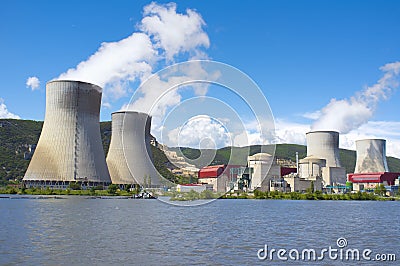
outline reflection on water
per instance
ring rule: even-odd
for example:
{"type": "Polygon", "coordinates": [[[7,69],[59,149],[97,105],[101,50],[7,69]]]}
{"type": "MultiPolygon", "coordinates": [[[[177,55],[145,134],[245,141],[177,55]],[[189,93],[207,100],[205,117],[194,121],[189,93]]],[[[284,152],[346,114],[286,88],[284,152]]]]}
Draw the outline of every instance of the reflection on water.
{"type": "MultiPolygon", "coordinates": [[[[396,253],[400,243],[400,234],[397,224],[400,219],[400,202],[317,201],[249,200],[218,200],[208,204],[196,207],[177,207],[155,200],[109,199],[89,199],[82,197],[63,196],[64,199],[0,199],[0,265],[8,264],[29,265],[103,265],[118,264],[146,265],[265,265],[272,262],[258,260],[256,251],[266,244],[273,248],[297,249],[312,248],[319,249],[330,245],[335,247],[337,238],[345,237],[352,248],[369,248],[376,252],[396,253]]],[[[325,261],[325,265],[340,265],[344,262],[325,261]]]]}

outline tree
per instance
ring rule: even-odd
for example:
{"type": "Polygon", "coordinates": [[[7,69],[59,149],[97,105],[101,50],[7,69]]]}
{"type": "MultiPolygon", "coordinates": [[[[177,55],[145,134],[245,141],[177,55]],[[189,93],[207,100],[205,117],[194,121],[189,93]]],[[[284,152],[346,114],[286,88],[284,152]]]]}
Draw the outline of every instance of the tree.
{"type": "Polygon", "coordinates": [[[91,196],[95,195],[95,187],[92,186],[90,189],[90,195],[93,195],[91,196]]]}
{"type": "Polygon", "coordinates": [[[125,190],[126,192],[130,192],[130,191],[132,187],[132,186],[133,185],[129,184],[125,186],[125,190]]]}
{"type": "Polygon", "coordinates": [[[116,194],[118,187],[116,184],[112,184],[108,186],[108,190],[107,190],[109,194],[113,194],[112,195],[116,194]]]}
{"type": "Polygon", "coordinates": [[[386,193],[386,189],[383,183],[382,183],[378,185],[377,185],[374,191],[377,194],[381,196],[385,195],[386,193]]]}
{"type": "Polygon", "coordinates": [[[79,183],[75,182],[70,182],[69,184],[69,188],[73,190],[81,190],[81,185],[79,183]]]}
{"type": "Polygon", "coordinates": [[[306,193],[310,194],[314,193],[314,181],[311,181],[310,187],[306,189],[306,193]]]}

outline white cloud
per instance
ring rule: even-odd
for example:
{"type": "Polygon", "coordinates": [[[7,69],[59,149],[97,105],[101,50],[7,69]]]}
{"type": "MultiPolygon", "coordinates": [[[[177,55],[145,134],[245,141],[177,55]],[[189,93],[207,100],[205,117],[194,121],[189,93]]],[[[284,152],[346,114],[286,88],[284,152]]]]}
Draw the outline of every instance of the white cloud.
{"type": "Polygon", "coordinates": [[[26,86],[27,88],[31,88],[32,92],[33,91],[39,88],[40,84],[40,82],[38,78],[34,76],[30,77],[29,77],[26,82],[26,86]]]}
{"type": "Polygon", "coordinates": [[[384,73],[383,77],[375,84],[358,93],[349,99],[338,100],[332,98],[328,105],[319,111],[312,113],[313,115],[308,114],[308,118],[318,118],[312,125],[312,130],[335,130],[344,134],[358,128],[367,122],[373,115],[377,105],[380,101],[388,99],[395,88],[399,86],[398,77],[400,70],[400,62],[385,64],[380,68],[384,73]]]}
{"type": "Polygon", "coordinates": [[[190,83],[195,80],[217,80],[220,72],[216,71],[210,73],[202,68],[201,61],[191,61],[190,63],[184,64],[179,64],[173,67],[164,69],[159,73],[153,75],[143,83],[136,93],[135,97],[129,105],[125,105],[122,109],[126,109],[149,113],[154,117],[160,120],[166,113],[169,107],[175,106],[181,102],[182,98],[179,93],[181,89],[185,89],[189,87],[183,85],[189,82],[190,86],[193,90],[196,96],[205,96],[209,83],[190,83]]]}
{"type": "Polygon", "coordinates": [[[129,90],[130,82],[138,82],[142,81],[152,73],[157,64],[164,60],[168,62],[173,61],[174,57],[183,53],[187,53],[191,56],[196,58],[200,57],[207,58],[207,56],[200,48],[209,48],[209,39],[203,28],[205,24],[200,15],[191,9],[187,9],[185,14],[176,13],[176,4],[172,3],[163,5],[156,4],[154,2],[144,7],[144,16],[137,28],[142,32],[136,32],[126,38],[116,42],[104,42],[97,51],[86,60],[79,63],[76,67],[72,68],[60,75],[57,79],[78,80],[93,83],[103,88],[103,106],[110,107],[112,102],[119,100],[121,98],[128,96],[129,90]]]}
{"type": "Polygon", "coordinates": [[[321,111],[317,110],[318,111],[310,112],[309,112],[302,114],[303,117],[308,119],[315,120],[319,119],[319,118],[321,115],[321,111]]]}
{"type": "Polygon", "coordinates": [[[0,99],[0,118],[5,118],[20,119],[20,117],[19,116],[12,113],[8,111],[7,107],[4,103],[4,101],[1,97],[0,99]]]}
{"type": "Polygon", "coordinates": [[[280,144],[284,143],[305,145],[306,143],[306,133],[310,131],[310,126],[306,124],[297,123],[291,122],[286,121],[282,119],[277,119],[276,118],[275,123],[276,143],[280,144]]]}
{"type": "Polygon", "coordinates": [[[232,142],[229,134],[221,123],[218,122],[205,115],[200,116],[196,116],[190,119],[187,123],[182,126],[169,131],[168,136],[169,141],[167,145],[172,146],[189,147],[205,149],[211,149],[223,147],[230,146],[232,142]]]}
{"type": "Polygon", "coordinates": [[[172,61],[175,55],[184,52],[191,52],[197,59],[199,51],[198,51],[197,47],[201,46],[208,48],[210,43],[207,34],[202,30],[205,23],[200,15],[191,9],[186,10],[186,15],[176,13],[176,3],[171,3],[164,5],[159,5],[153,2],[144,8],[144,17],[139,28],[153,38],[156,47],[164,49],[167,60],[172,61]]]}
{"type": "Polygon", "coordinates": [[[89,59],[80,63],[75,67],[60,75],[57,79],[62,80],[76,80],[88,82],[95,84],[103,88],[103,103],[107,103],[121,98],[127,96],[128,92],[128,87],[127,85],[129,81],[136,81],[144,76],[148,76],[152,71],[152,63],[155,59],[157,53],[154,49],[149,37],[145,34],[141,33],[134,33],[130,36],[117,42],[103,43],[96,53],[90,56],[89,59]]]}
{"type": "Polygon", "coordinates": [[[172,129],[167,133],[168,139],[158,139],[168,146],[183,146],[195,148],[220,148],[230,146],[240,147],[254,145],[262,145],[274,143],[271,139],[272,134],[265,134],[261,132],[259,122],[255,120],[245,122],[241,121],[233,121],[233,122],[226,118],[220,118],[214,119],[207,115],[199,115],[191,118],[182,126],[172,129]]]}

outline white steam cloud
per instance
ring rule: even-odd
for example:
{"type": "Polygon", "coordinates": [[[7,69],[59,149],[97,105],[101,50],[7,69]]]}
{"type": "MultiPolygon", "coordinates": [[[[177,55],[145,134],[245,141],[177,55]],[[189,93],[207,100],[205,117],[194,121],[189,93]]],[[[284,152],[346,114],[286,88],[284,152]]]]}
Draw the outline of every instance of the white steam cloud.
{"type": "Polygon", "coordinates": [[[229,133],[225,129],[222,125],[216,122],[207,115],[203,115],[194,117],[190,120],[183,126],[172,130],[168,133],[169,144],[170,146],[193,147],[200,149],[213,149],[227,146],[232,145],[229,133]]]}
{"type": "Polygon", "coordinates": [[[170,62],[174,60],[177,56],[186,55],[190,58],[207,57],[201,49],[209,47],[209,40],[207,34],[203,31],[204,22],[200,15],[191,9],[187,9],[185,14],[176,13],[176,4],[172,3],[161,5],[154,2],[144,7],[143,20],[137,25],[138,31],[126,38],[116,42],[106,42],[102,43],[99,49],[85,61],[80,62],[75,68],[71,68],[56,79],[63,80],[78,80],[92,83],[98,85],[103,88],[103,105],[110,107],[112,102],[124,97],[128,96],[130,82],[142,81],[152,73],[157,64],[163,61],[170,62]]]}
{"type": "Polygon", "coordinates": [[[329,104],[319,111],[306,115],[309,117],[318,117],[310,129],[315,130],[336,130],[343,134],[347,133],[354,129],[356,129],[368,122],[373,115],[377,105],[382,100],[386,100],[391,94],[393,90],[399,86],[398,77],[400,70],[400,62],[395,62],[384,65],[379,69],[384,72],[383,76],[374,86],[368,87],[364,90],[359,92],[354,96],[349,99],[337,100],[332,98],[329,104]]]}
{"type": "Polygon", "coordinates": [[[176,3],[170,3],[164,6],[160,6],[153,2],[144,8],[144,17],[139,28],[141,30],[153,38],[155,48],[161,48],[165,53],[167,60],[172,61],[176,54],[187,52],[192,53],[192,57],[197,55],[198,51],[197,47],[200,46],[209,47],[209,38],[202,28],[205,24],[201,16],[193,10],[188,9],[186,15],[176,13],[176,3]]]}
{"type": "Polygon", "coordinates": [[[0,118],[5,118],[20,119],[20,117],[19,116],[12,113],[8,111],[7,107],[4,103],[4,101],[1,97],[0,99],[0,118]]]}
{"type": "Polygon", "coordinates": [[[31,88],[32,92],[33,91],[39,88],[40,84],[40,83],[39,79],[35,76],[31,77],[29,77],[26,82],[26,86],[27,88],[31,88]]]}

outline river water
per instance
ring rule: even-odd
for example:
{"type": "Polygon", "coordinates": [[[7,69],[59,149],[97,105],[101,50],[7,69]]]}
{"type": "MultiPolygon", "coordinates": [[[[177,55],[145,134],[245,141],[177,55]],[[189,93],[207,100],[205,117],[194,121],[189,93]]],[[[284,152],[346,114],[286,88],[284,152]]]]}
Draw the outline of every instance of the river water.
{"type": "Polygon", "coordinates": [[[62,196],[62,199],[14,198],[0,198],[0,265],[276,265],[299,265],[303,264],[334,265],[396,265],[400,259],[400,233],[399,229],[400,213],[400,202],[346,201],[235,200],[219,200],[196,207],[178,207],[155,200],[113,199],[91,199],[83,197],[62,196]],[[337,238],[345,238],[348,248],[363,250],[368,249],[372,251],[370,258],[377,253],[396,255],[397,262],[349,261],[331,258],[326,253],[323,260],[317,261],[288,259],[283,261],[275,256],[260,260],[265,253],[258,251],[267,245],[268,249],[302,250],[307,249],[315,249],[318,253],[324,248],[332,247],[338,249],[337,238]]]}

